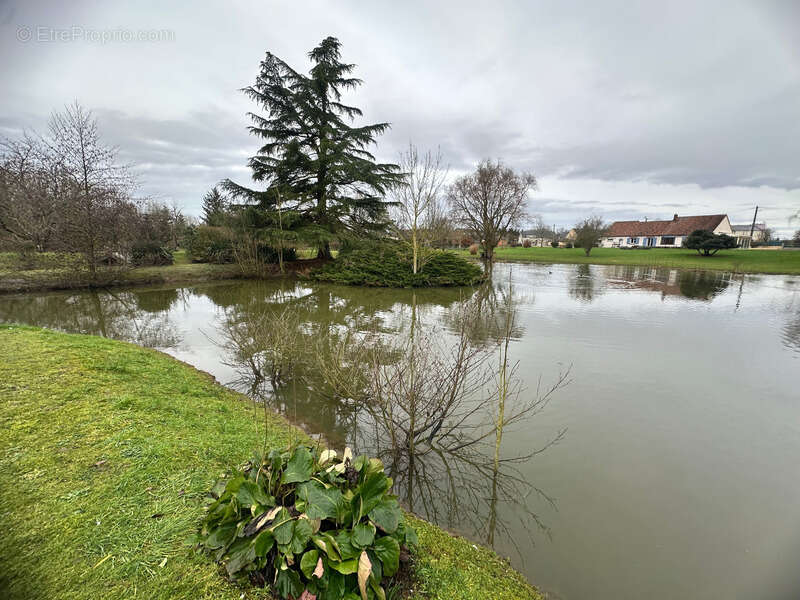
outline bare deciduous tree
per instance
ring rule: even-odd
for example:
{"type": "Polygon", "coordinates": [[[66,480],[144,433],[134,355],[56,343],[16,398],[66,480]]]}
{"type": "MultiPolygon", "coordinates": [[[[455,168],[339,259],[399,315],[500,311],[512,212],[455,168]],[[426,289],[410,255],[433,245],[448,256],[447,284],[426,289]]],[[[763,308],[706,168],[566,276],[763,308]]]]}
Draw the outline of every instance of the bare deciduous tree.
{"type": "Polygon", "coordinates": [[[22,249],[30,248],[41,251],[49,249],[56,232],[58,217],[58,205],[64,186],[59,164],[49,155],[47,147],[41,139],[26,133],[19,140],[3,139],[0,160],[0,235],[11,241],[13,246],[22,249]]]}
{"type": "Polygon", "coordinates": [[[468,229],[481,241],[483,248],[483,256],[491,266],[495,248],[509,230],[520,225],[527,218],[527,198],[529,190],[536,189],[536,179],[532,174],[515,172],[498,161],[485,160],[479,164],[475,172],[461,177],[450,187],[448,196],[454,218],[457,223],[468,229]]]}
{"type": "Polygon", "coordinates": [[[83,255],[92,278],[96,279],[98,264],[113,250],[117,247],[130,222],[132,204],[130,194],[134,183],[127,168],[117,162],[116,149],[106,145],[101,140],[96,121],[91,112],[76,102],[62,111],[53,113],[49,124],[50,138],[48,142],[50,151],[57,161],[69,188],[65,195],[66,205],[62,207],[64,235],[70,246],[83,255]]]}
{"type": "Polygon", "coordinates": [[[605,232],[606,228],[602,218],[597,216],[591,216],[578,223],[575,227],[576,237],[576,244],[583,248],[586,256],[589,256],[592,248],[599,243],[605,232]]]}
{"type": "Polygon", "coordinates": [[[392,210],[398,233],[412,248],[412,269],[415,275],[424,264],[429,253],[426,251],[436,239],[440,239],[447,224],[446,214],[441,205],[440,195],[448,170],[442,166],[442,158],[439,150],[434,154],[428,151],[421,155],[413,144],[409,144],[408,149],[400,155],[400,167],[405,175],[403,183],[392,190],[392,200],[396,203],[392,210]]]}

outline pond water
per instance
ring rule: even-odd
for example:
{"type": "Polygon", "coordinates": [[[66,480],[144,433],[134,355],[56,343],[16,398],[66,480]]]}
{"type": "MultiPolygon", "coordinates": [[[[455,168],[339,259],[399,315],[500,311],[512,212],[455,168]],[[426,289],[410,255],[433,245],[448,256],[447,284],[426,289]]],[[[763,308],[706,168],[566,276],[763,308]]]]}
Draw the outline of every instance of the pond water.
{"type": "Polygon", "coordinates": [[[352,444],[373,452],[386,434],[372,424],[357,403],[325,397],[308,372],[274,391],[247,350],[233,344],[231,332],[255,320],[269,306],[286,305],[305,327],[382,332],[387,337],[407,329],[413,313],[434,338],[452,341],[458,328],[457,308],[464,299],[478,300],[483,318],[468,332],[474,343],[494,353],[509,293],[516,319],[509,351],[524,389],[518,402],[550,384],[569,368],[569,384],[557,390],[543,410],[503,434],[502,457],[520,457],[547,448],[502,474],[468,466],[476,456],[465,456],[465,470],[428,459],[395,461],[393,475],[407,502],[440,524],[483,543],[489,543],[553,598],[576,599],[758,598],[779,600],[800,597],[800,334],[800,277],[695,272],[643,267],[498,264],[491,288],[415,291],[352,288],[294,282],[231,282],[183,287],[0,296],[0,321],[17,322],[118,338],[157,348],[212,374],[226,384],[265,401],[337,445],[352,444]]]}

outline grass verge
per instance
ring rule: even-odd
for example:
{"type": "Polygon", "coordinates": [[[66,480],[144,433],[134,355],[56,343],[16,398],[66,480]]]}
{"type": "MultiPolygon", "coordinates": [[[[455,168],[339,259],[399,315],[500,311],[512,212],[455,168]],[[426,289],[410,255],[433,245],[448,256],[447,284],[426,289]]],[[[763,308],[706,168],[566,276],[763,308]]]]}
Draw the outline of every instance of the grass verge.
{"type": "MultiPolygon", "coordinates": [[[[207,558],[193,553],[187,539],[202,517],[201,497],[229,466],[243,462],[263,440],[262,415],[254,419],[253,406],[242,396],[216,383],[213,378],[159,352],[99,337],[58,333],[37,328],[0,325],[0,522],[5,536],[0,548],[0,596],[9,600],[98,598],[199,599],[270,598],[264,590],[238,588],[226,582],[207,558]]],[[[459,599],[540,599],[540,595],[493,552],[452,536],[416,518],[421,543],[416,560],[420,577],[414,598],[459,599]]],[[[276,414],[269,413],[268,443],[282,445],[303,434],[276,414]]]]}
{"type": "MultiPolygon", "coordinates": [[[[508,247],[495,249],[495,256],[497,261],[510,261],[552,263],[616,265],[636,265],[675,268],[730,271],[740,273],[800,274],[800,251],[790,250],[749,250],[739,249],[719,252],[716,256],[705,257],[699,256],[694,250],[670,249],[631,250],[608,248],[593,248],[590,256],[586,257],[582,249],[558,248],[536,248],[508,247]]],[[[470,256],[467,250],[458,250],[454,253],[467,257],[470,256]]]]}

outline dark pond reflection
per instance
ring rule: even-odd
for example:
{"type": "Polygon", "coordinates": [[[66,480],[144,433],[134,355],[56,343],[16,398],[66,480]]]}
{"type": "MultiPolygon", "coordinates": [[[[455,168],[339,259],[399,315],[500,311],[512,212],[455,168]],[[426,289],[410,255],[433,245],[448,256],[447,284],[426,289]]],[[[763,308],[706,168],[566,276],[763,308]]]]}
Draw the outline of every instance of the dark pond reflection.
{"type": "Polygon", "coordinates": [[[441,524],[496,549],[555,598],[800,598],[800,483],[796,467],[800,449],[800,277],[752,276],[646,267],[500,264],[494,269],[493,284],[478,289],[388,290],[315,285],[295,281],[222,283],[183,287],[0,296],[0,319],[122,339],[164,350],[290,417],[339,446],[347,444],[381,456],[407,506],[441,524]],[[512,411],[535,400],[568,369],[571,383],[503,432],[499,462],[494,462],[495,379],[472,376],[477,385],[447,414],[435,400],[448,388],[433,375],[450,363],[449,350],[462,340],[476,355],[487,354],[476,374],[497,369],[499,345],[510,322],[509,354],[520,386],[509,407],[512,411]],[[365,403],[360,392],[368,379],[363,371],[319,368],[358,348],[366,335],[382,341],[380,362],[389,374],[405,373],[411,363],[419,368],[422,430],[403,436],[411,409],[402,405],[365,403]],[[464,303],[474,310],[465,328],[464,303]],[[305,359],[285,361],[287,353],[305,359]]]}

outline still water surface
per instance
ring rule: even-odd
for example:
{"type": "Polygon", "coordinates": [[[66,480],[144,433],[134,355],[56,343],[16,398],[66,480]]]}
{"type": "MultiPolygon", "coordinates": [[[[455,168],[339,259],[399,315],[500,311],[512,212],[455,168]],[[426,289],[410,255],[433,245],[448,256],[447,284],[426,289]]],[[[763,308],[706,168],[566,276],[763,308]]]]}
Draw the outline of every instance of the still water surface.
{"type": "MultiPolygon", "coordinates": [[[[219,381],[262,399],[336,443],[370,447],[381,439],[356,405],[315,395],[309,380],[278,397],[242,354],[230,349],[229,329],[272,304],[291,306],[307,326],[379,331],[389,336],[407,326],[413,312],[435,335],[452,336],[458,303],[479,293],[486,319],[470,333],[478,343],[493,348],[510,278],[517,324],[510,350],[528,394],[570,368],[571,383],[558,391],[544,410],[504,435],[503,454],[507,457],[526,455],[558,438],[558,442],[515,468],[528,487],[515,486],[512,477],[499,487],[528,495],[491,502],[492,475],[476,474],[451,486],[440,463],[415,470],[416,509],[449,528],[486,544],[492,534],[495,548],[553,598],[588,599],[758,598],[780,600],[800,597],[800,277],[739,275],[635,267],[503,264],[496,267],[492,290],[376,290],[291,282],[231,282],[186,287],[32,294],[0,297],[0,321],[17,322],[124,339],[162,350],[215,375],[219,381]]],[[[394,479],[407,490],[409,473],[401,467],[394,479]]]]}

